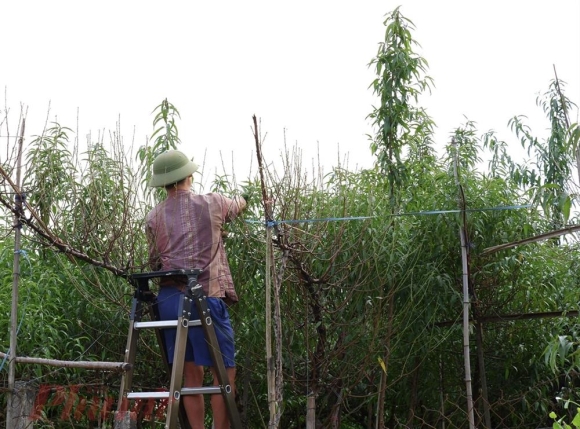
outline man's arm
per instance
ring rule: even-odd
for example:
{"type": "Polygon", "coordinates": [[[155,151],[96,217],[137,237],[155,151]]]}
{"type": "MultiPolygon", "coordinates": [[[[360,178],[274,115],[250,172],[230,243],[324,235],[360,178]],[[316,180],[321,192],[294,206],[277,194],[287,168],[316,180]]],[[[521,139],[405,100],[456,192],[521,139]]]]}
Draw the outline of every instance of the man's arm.
{"type": "Polygon", "coordinates": [[[225,205],[224,204],[225,210],[225,221],[228,222],[236,218],[241,212],[247,208],[247,201],[242,195],[238,195],[231,198],[223,197],[225,205]]]}

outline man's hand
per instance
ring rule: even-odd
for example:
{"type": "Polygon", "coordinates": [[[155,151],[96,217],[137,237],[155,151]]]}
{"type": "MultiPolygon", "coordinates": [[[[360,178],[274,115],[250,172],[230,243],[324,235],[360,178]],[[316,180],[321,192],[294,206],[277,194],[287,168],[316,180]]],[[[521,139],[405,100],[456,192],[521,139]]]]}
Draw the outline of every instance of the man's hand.
{"type": "Polygon", "coordinates": [[[253,200],[257,191],[254,187],[248,184],[249,185],[243,186],[242,185],[241,195],[248,204],[252,200],[253,200]]]}

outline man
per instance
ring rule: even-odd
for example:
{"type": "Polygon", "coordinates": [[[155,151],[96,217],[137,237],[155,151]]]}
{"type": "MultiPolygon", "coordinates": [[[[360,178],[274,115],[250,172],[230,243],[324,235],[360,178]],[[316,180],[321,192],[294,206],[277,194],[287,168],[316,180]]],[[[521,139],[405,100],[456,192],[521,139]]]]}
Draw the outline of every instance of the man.
{"type": "MultiPolygon", "coordinates": [[[[149,248],[149,260],[152,270],[203,269],[198,279],[205,293],[228,376],[234,392],[235,367],[233,330],[231,325],[227,306],[239,301],[234,287],[222,239],[223,224],[237,217],[246,206],[246,200],[240,196],[232,199],[216,193],[197,195],[192,192],[193,175],[199,167],[179,151],[171,150],[161,154],[154,160],[152,177],[149,183],[149,187],[164,187],[168,196],[147,214],[146,221],[146,231],[149,248]]],[[[213,362],[201,327],[189,327],[184,369],[184,387],[201,387],[204,376],[204,367],[212,367],[213,362]]],[[[162,320],[173,320],[178,318],[179,303],[186,287],[186,278],[173,277],[161,279],[158,296],[158,308],[162,320]]],[[[187,395],[182,398],[192,429],[204,429],[204,399],[202,395],[187,395]]],[[[223,397],[219,395],[211,395],[211,405],[215,429],[225,429],[230,427],[223,397]]],[[[168,360],[172,363],[175,343],[175,330],[164,330],[168,360]]],[[[218,382],[215,369],[211,368],[215,386],[218,382]]],[[[191,319],[198,318],[196,310],[191,319]]]]}

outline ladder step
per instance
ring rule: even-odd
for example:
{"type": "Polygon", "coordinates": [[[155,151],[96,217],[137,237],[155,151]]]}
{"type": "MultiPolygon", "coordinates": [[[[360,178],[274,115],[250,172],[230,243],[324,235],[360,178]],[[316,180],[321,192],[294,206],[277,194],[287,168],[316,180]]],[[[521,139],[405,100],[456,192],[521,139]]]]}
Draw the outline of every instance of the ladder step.
{"type": "Polygon", "coordinates": [[[150,398],[159,399],[169,398],[170,394],[171,393],[167,391],[164,391],[160,392],[133,392],[127,393],[127,398],[130,399],[146,399],[150,398]]]}
{"type": "Polygon", "coordinates": [[[221,390],[219,386],[206,386],[208,387],[188,388],[186,387],[181,389],[181,394],[184,395],[210,394],[220,394],[221,390]]]}
{"type": "MultiPolygon", "coordinates": [[[[134,322],[134,329],[158,328],[166,328],[177,327],[178,321],[176,320],[168,320],[164,321],[154,321],[134,322]]],[[[191,320],[188,322],[188,326],[201,326],[201,320],[191,320]]]]}
{"type": "MultiPolygon", "coordinates": [[[[131,392],[127,394],[127,399],[149,399],[147,398],[162,399],[169,398],[171,392],[167,391],[157,391],[153,392],[131,392]]],[[[181,395],[187,395],[210,394],[220,394],[221,390],[219,386],[206,386],[208,387],[186,388],[182,388],[181,395]]]]}

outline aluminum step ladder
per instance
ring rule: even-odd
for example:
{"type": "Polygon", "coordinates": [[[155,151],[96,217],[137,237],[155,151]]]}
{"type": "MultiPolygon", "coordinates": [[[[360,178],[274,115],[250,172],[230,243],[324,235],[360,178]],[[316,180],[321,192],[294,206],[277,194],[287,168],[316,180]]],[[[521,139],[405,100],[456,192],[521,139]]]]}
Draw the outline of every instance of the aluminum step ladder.
{"type": "Polygon", "coordinates": [[[123,373],[121,381],[115,429],[130,428],[130,420],[128,411],[130,401],[138,399],[167,399],[167,407],[165,429],[175,429],[179,420],[182,429],[191,429],[180,397],[187,395],[222,394],[232,429],[242,429],[241,421],[235,402],[234,395],[220,351],[211,316],[202,287],[197,281],[201,269],[187,270],[157,271],[129,275],[129,280],[135,288],[131,309],[129,330],[124,361],[131,369],[123,373]],[[133,372],[140,329],[155,329],[164,361],[170,375],[170,391],[136,392],[132,391],[133,372]],[[184,359],[187,341],[188,326],[202,326],[214,366],[219,385],[194,388],[182,388],[183,380],[184,359]],[[149,288],[150,280],[170,276],[187,276],[187,285],[179,309],[178,320],[160,321],[156,303],[156,296],[149,288]],[[165,350],[162,330],[167,328],[176,328],[176,335],[173,365],[169,365],[165,350]],[[200,320],[190,320],[192,305],[196,305],[200,320]],[[143,321],[143,315],[147,310],[151,320],[143,321]]]}

